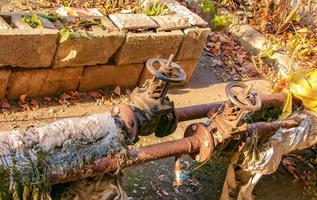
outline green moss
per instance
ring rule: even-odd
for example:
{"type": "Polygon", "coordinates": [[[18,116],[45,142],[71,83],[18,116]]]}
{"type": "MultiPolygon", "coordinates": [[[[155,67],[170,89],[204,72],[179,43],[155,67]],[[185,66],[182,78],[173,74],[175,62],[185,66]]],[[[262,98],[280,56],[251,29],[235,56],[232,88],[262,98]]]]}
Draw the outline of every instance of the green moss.
{"type": "Polygon", "coordinates": [[[42,23],[37,14],[24,14],[26,15],[22,15],[22,19],[25,23],[29,24],[32,28],[42,28],[44,27],[42,23]]]}
{"type": "Polygon", "coordinates": [[[258,112],[256,112],[244,119],[247,123],[251,123],[263,121],[261,122],[271,122],[277,120],[282,112],[281,107],[272,107],[274,108],[270,108],[264,109],[258,112]]]}
{"type": "Polygon", "coordinates": [[[0,167],[0,178],[1,176],[0,183],[0,200],[6,200],[10,199],[10,195],[11,197],[9,190],[9,180],[10,174],[8,170],[3,168],[4,167],[0,167]]]}
{"type": "Polygon", "coordinates": [[[0,200],[50,200],[50,187],[48,184],[46,177],[45,158],[45,154],[40,151],[31,150],[33,151],[19,152],[14,155],[1,158],[12,165],[0,168],[0,200]]]}
{"type": "Polygon", "coordinates": [[[164,15],[168,14],[169,10],[167,6],[163,4],[156,2],[158,1],[153,1],[153,2],[150,7],[149,9],[145,10],[145,14],[149,16],[153,16],[164,15]]]}

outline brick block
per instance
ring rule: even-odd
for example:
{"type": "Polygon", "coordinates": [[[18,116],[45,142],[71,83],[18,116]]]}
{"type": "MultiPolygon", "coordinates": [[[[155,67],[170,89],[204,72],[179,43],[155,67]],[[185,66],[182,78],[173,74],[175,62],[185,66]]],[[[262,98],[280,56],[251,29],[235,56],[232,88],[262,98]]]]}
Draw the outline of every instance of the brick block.
{"type": "Polygon", "coordinates": [[[177,54],[178,50],[183,38],[183,33],[178,30],[177,31],[165,32],[159,32],[153,33],[155,32],[133,33],[128,33],[125,42],[115,57],[116,63],[117,65],[137,63],[143,63],[150,58],[155,57],[159,57],[168,58],[172,54],[177,54]]]}
{"type": "Polygon", "coordinates": [[[27,95],[31,97],[46,96],[50,96],[58,94],[63,92],[77,90],[79,82],[83,69],[83,67],[77,67],[75,68],[49,69],[33,69],[17,71],[13,71],[10,77],[8,88],[8,98],[14,100],[19,98],[23,94],[27,95]]]}
{"type": "Polygon", "coordinates": [[[0,70],[0,100],[4,98],[5,98],[6,91],[9,79],[11,72],[10,70],[0,70]]]}
{"type": "Polygon", "coordinates": [[[79,90],[82,91],[86,91],[98,89],[105,87],[114,87],[119,86],[123,88],[127,88],[136,86],[138,80],[143,68],[143,64],[132,64],[128,65],[118,65],[120,66],[112,65],[102,65],[87,67],[85,67],[83,75],[80,83],[79,90]]]}
{"type": "Polygon", "coordinates": [[[90,38],[77,38],[60,43],[58,43],[58,46],[54,61],[53,68],[66,67],[70,66],[74,67],[77,66],[81,66],[103,64],[107,63],[110,57],[114,55],[117,50],[122,44],[126,35],[122,32],[117,31],[113,24],[105,17],[95,17],[96,19],[100,19],[103,26],[103,28],[97,27],[93,27],[92,31],[89,31],[90,38]]]}
{"type": "Polygon", "coordinates": [[[51,64],[55,53],[57,37],[58,37],[58,31],[55,29],[40,28],[34,29],[30,28],[25,28],[27,24],[22,25],[23,23],[19,20],[20,25],[17,26],[16,16],[4,16],[0,21],[0,66],[25,67],[25,68],[42,67],[49,67],[51,64]],[[4,18],[10,20],[3,20],[4,18]],[[24,27],[23,29],[18,27],[24,27]]]}
{"type": "Polygon", "coordinates": [[[210,32],[210,28],[190,28],[184,30],[184,37],[178,53],[176,57],[177,60],[184,60],[199,59],[200,57],[206,42],[208,36],[210,32]]]}

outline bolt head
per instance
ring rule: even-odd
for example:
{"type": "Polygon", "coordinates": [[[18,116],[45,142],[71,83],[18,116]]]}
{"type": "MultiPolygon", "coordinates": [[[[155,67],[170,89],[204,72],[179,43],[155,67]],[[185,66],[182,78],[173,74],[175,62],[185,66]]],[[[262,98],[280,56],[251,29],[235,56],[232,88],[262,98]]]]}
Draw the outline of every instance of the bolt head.
{"type": "Polygon", "coordinates": [[[196,125],[192,125],[192,127],[191,127],[193,131],[196,131],[197,129],[196,125]]]}
{"type": "Polygon", "coordinates": [[[196,161],[199,161],[200,159],[200,155],[196,155],[195,158],[196,161]]]}
{"type": "Polygon", "coordinates": [[[210,144],[209,141],[205,141],[204,144],[206,148],[208,148],[210,144]]]}
{"type": "Polygon", "coordinates": [[[120,112],[120,108],[116,106],[113,108],[113,114],[118,115],[120,112]]]}

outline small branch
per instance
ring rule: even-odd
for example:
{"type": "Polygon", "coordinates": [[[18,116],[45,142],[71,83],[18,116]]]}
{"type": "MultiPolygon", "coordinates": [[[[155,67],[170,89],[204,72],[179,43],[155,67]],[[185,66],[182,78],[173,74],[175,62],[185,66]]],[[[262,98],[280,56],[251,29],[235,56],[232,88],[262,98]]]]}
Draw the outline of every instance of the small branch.
{"type": "Polygon", "coordinates": [[[287,27],[289,23],[292,19],[293,17],[298,11],[303,4],[304,4],[305,0],[299,0],[295,7],[293,9],[286,18],[282,24],[278,29],[276,33],[276,35],[281,33],[283,29],[284,30],[287,27]]]}

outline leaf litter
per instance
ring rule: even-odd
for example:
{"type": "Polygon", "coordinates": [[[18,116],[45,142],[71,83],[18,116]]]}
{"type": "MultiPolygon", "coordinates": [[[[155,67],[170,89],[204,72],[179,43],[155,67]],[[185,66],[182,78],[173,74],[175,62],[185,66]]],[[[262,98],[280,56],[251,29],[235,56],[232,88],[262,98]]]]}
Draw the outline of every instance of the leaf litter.
{"type": "Polygon", "coordinates": [[[220,32],[213,32],[209,35],[208,40],[206,44],[205,49],[208,55],[213,58],[211,62],[210,67],[215,73],[217,77],[225,82],[232,81],[241,81],[250,79],[259,78],[260,75],[255,68],[249,54],[247,52],[232,35],[226,32],[222,31],[220,32]]]}

